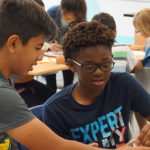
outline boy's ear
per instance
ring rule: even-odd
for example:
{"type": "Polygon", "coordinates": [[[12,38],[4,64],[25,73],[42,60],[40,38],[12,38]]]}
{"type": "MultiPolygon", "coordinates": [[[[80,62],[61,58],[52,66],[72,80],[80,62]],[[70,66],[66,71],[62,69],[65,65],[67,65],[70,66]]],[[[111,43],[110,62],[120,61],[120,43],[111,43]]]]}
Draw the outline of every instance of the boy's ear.
{"type": "Polygon", "coordinates": [[[69,67],[69,68],[72,72],[76,72],[76,69],[73,61],[71,60],[73,59],[67,59],[66,63],[69,67]]]}
{"type": "Polygon", "coordinates": [[[16,47],[17,49],[18,44],[20,41],[20,39],[18,35],[12,35],[8,38],[7,43],[7,47],[11,53],[15,53],[16,51],[16,47]]]}

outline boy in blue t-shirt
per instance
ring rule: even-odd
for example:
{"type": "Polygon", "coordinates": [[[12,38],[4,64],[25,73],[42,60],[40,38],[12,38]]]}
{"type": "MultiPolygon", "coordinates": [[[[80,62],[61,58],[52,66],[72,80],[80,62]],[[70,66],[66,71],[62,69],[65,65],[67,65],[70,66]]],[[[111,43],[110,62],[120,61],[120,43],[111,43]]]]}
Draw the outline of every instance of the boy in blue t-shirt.
{"type": "Polygon", "coordinates": [[[77,72],[79,81],[76,83],[68,86],[48,99],[43,107],[44,121],[53,131],[64,138],[79,141],[85,143],[89,143],[98,142],[99,147],[108,148],[116,148],[129,141],[129,126],[128,126],[131,110],[137,112],[146,119],[150,121],[150,96],[138,82],[133,77],[126,73],[110,73],[114,65],[113,56],[111,50],[115,40],[115,36],[112,31],[105,26],[94,21],[92,22],[86,22],[78,24],[68,31],[63,40],[63,47],[65,59],[72,72],[77,72]]]}

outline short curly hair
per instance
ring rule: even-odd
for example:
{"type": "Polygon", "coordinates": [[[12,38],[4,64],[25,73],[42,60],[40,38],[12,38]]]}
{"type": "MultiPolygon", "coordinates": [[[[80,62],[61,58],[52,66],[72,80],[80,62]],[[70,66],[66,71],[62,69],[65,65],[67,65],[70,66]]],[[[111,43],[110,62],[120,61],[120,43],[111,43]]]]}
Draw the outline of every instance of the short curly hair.
{"type": "Polygon", "coordinates": [[[81,49],[85,47],[100,45],[102,45],[110,48],[111,49],[113,45],[115,40],[115,36],[113,32],[109,28],[104,25],[101,24],[96,21],[91,21],[93,22],[84,22],[80,23],[73,27],[68,30],[68,31],[65,35],[62,42],[62,47],[64,54],[65,60],[69,59],[67,58],[76,59],[81,49]]]}

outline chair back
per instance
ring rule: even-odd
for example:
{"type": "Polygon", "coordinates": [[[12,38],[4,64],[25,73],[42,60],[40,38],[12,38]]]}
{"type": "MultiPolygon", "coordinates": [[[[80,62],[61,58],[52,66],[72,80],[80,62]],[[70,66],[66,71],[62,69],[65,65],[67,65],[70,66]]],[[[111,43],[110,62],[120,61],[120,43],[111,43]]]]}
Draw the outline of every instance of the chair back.
{"type": "Polygon", "coordinates": [[[34,115],[39,119],[42,121],[43,121],[42,107],[42,105],[39,105],[29,108],[34,115]]]}
{"type": "Polygon", "coordinates": [[[149,94],[150,92],[150,67],[145,67],[140,71],[135,72],[135,76],[138,81],[142,84],[145,89],[145,91],[146,89],[149,94]]]}
{"type": "MultiPolygon", "coordinates": [[[[36,106],[29,108],[31,111],[36,117],[42,121],[43,121],[42,109],[42,105],[37,105],[39,106],[36,106]]],[[[18,150],[30,150],[27,148],[21,144],[17,142],[16,143],[18,150]]]]}

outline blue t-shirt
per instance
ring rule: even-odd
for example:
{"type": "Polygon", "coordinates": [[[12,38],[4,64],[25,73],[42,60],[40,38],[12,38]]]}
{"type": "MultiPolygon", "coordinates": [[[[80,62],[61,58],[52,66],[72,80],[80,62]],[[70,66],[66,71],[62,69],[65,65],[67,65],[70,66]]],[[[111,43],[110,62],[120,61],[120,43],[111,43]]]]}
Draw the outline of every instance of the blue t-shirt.
{"type": "Polygon", "coordinates": [[[150,96],[139,83],[135,78],[130,75],[126,73],[111,73],[110,78],[104,90],[95,100],[92,104],[88,105],[82,105],[76,102],[72,96],[72,91],[76,84],[73,84],[63,89],[63,90],[49,98],[43,107],[44,122],[55,132],[59,135],[67,139],[75,140],[80,142],[87,143],[98,142],[99,147],[110,148],[115,148],[121,144],[128,142],[129,138],[129,131],[128,126],[130,115],[131,110],[138,112],[141,116],[146,117],[150,115],[150,96]]]}
{"type": "Polygon", "coordinates": [[[147,48],[146,52],[145,53],[145,57],[142,61],[142,63],[144,67],[150,67],[150,48],[147,48]]]}

